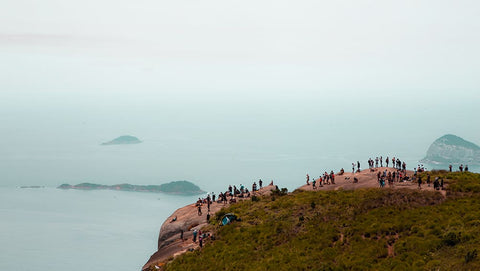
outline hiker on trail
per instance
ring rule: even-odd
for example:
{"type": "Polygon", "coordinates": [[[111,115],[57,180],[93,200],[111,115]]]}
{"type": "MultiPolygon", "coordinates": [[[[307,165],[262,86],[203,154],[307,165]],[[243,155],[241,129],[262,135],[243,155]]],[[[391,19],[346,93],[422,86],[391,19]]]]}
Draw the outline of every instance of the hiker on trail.
{"type": "Polygon", "coordinates": [[[375,168],[378,168],[379,163],[379,159],[380,158],[376,157],[375,162],[375,168]]]}
{"type": "Polygon", "coordinates": [[[427,174],[427,181],[426,182],[428,187],[430,187],[430,176],[431,175],[427,174]]]}
{"type": "Polygon", "coordinates": [[[392,166],[394,169],[396,164],[395,163],[395,157],[393,157],[392,160],[392,166]]]}
{"type": "Polygon", "coordinates": [[[231,194],[232,192],[232,187],[233,186],[229,185],[228,190],[231,194]]]}
{"type": "Polygon", "coordinates": [[[460,172],[463,172],[463,165],[462,163],[459,167],[460,172]]]}
{"type": "Polygon", "coordinates": [[[193,232],[193,242],[196,243],[197,236],[197,232],[196,228],[193,232]]]}
{"type": "Polygon", "coordinates": [[[356,173],[355,172],[355,163],[352,163],[352,174],[356,173]]]}
{"type": "Polygon", "coordinates": [[[439,190],[440,182],[439,184],[439,179],[440,178],[436,177],[433,184],[434,185],[434,189],[437,190],[439,190]]]}
{"type": "Polygon", "coordinates": [[[200,216],[202,215],[201,205],[198,205],[198,213],[197,211],[199,217],[200,216]]]}
{"type": "Polygon", "coordinates": [[[263,183],[261,179],[259,179],[259,187],[262,188],[263,183]]]}
{"type": "Polygon", "coordinates": [[[203,240],[202,236],[199,236],[199,245],[201,249],[203,246],[203,240]]]}
{"type": "Polygon", "coordinates": [[[323,184],[324,182],[321,176],[319,176],[319,187],[323,187],[323,184]]]}
{"type": "Polygon", "coordinates": [[[216,196],[214,192],[212,192],[212,202],[215,202],[216,196]]]}
{"type": "Polygon", "coordinates": [[[383,167],[383,158],[384,157],[380,156],[380,166],[383,167]]]}
{"type": "Polygon", "coordinates": [[[357,171],[360,172],[360,163],[361,162],[357,161],[357,171]]]}
{"type": "Polygon", "coordinates": [[[316,189],[316,181],[317,180],[313,179],[312,184],[313,185],[313,189],[316,189]]]}
{"type": "Polygon", "coordinates": [[[306,184],[309,185],[310,185],[309,180],[310,178],[308,173],[306,176],[306,184]]]}
{"type": "Polygon", "coordinates": [[[252,186],[252,190],[253,192],[257,191],[257,185],[255,181],[252,186]]]}
{"type": "Polygon", "coordinates": [[[421,188],[422,180],[420,175],[418,178],[418,188],[421,188]]]}
{"type": "Polygon", "coordinates": [[[449,167],[449,171],[452,172],[452,165],[450,163],[449,167]]]}
{"type": "Polygon", "coordinates": [[[468,172],[469,168],[468,170],[468,165],[466,165],[465,168],[465,172],[468,172]]]}
{"type": "Polygon", "coordinates": [[[386,163],[386,167],[388,167],[389,163],[389,157],[387,156],[385,161],[386,163]]]}
{"type": "Polygon", "coordinates": [[[333,169],[330,174],[330,178],[332,182],[332,184],[335,184],[335,175],[333,171],[333,169]]]}

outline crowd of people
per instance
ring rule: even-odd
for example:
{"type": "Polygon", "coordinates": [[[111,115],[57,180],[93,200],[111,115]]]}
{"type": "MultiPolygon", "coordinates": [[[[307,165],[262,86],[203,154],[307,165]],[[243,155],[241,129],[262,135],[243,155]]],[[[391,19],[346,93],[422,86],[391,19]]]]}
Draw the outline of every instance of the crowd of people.
{"type": "MultiPolygon", "coordinates": [[[[469,171],[468,164],[467,166],[466,164],[464,168],[463,164],[460,164],[459,169],[460,172],[465,172],[463,171],[467,172],[469,171]]],[[[449,171],[452,172],[452,166],[450,163],[449,167],[449,171]]]]}
{"type": "MultiPolygon", "coordinates": [[[[375,159],[369,158],[368,161],[369,169],[374,172],[374,169],[379,167],[383,167],[383,156],[379,156],[381,157],[376,157],[375,159]]],[[[403,160],[403,162],[398,158],[392,157],[391,161],[392,165],[392,167],[398,170],[406,170],[406,164],[403,160]]],[[[385,164],[388,169],[390,161],[390,160],[388,156],[385,159],[385,164]]],[[[359,163],[357,160],[358,168],[359,169],[360,168],[359,163]]]]}
{"type": "MultiPolygon", "coordinates": [[[[313,178],[311,182],[313,189],[317,189],[317,187],[322,187],[325,185],[335,184],[335,174],[332,169],[332,171],[329,173],[328,174],[326,170],[322,175],[320,175],[318,179],[313,178]]],[[[306,184],[309,185],[310,185],[310,177],[308,173],[306,176],[306,184]]],[[[341,174],[343,174],[342,169],[341,172],[341,174]]]]}

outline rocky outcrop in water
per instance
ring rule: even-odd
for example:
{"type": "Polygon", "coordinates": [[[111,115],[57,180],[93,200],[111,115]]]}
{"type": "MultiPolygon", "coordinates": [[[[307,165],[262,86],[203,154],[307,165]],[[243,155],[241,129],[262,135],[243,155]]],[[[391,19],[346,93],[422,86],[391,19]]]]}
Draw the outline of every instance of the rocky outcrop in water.
{"type": "Polygon", "coordinates": [[[137,137],[126,135],[125,135],[114,139],[108,142],[103,143],[100,145],[117,145],[132,144],[136,144],[143,143],[137,137]]]}
{"type": "Polygon", "coordinates": [[[457,164],[480,165],[480,147],[473,143],[465,140],[457,136],[451,134],[447,134],[439,138],[432,143],[428,150],[425,158],[420,161],[424,163],[449,164],[457,164]]]}
{"type": "Polygon", "coordinates": [[[190,182],[186,181],[176,181],[168,183],[159,185],[139,185],[127,184],[105,185],[90,183],[83,183],[75,185],[63,184],[56,188],[63,189],[92,190],[114,190],[123,191],[146,192],[161,192],[171,194],[187,195],[191,195],[204,194],[206,191],[201,190],[198,186],[190,182]]]}

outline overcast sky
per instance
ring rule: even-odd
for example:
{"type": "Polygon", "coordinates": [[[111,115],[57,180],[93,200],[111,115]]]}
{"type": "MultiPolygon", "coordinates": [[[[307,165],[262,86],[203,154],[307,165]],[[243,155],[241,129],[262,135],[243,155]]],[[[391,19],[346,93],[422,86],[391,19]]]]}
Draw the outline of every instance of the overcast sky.
{"type": "Polygon", "coordinates": [[[279,0],[271,1],[193,1],[55,0],[5,0],[0,5],[0,34],[2,90],[50,89],[73,90],[81,85],[82,91],[92,91],[135,88],[146,90],[185,88],[255,91],[318,92],[329,90],[343,91],[347,94],[361,90],[378,92],[400,90],[408,94],[448,92],[479,98],[480,42],[480,3],[476,1],[286,1],[279,0]],[[30,85],[24,82],[28,77],[30,85]]]}

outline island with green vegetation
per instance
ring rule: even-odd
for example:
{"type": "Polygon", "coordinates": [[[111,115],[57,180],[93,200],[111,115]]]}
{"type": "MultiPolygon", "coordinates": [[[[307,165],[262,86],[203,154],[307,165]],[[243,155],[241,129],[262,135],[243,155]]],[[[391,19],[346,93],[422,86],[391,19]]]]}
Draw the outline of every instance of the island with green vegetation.
{"type": "Polygon", "coordinates": [[[103,143],[100,145],[119,145],[134,144],[138,144],[143,142],[141,141],[136,137],[128,135],[124,135],[116,138],[108,142],[103,143]]]}
{"type": "Polygon", "coordinates": [[[427,151],[426,157],[420,161],[424,163],[445,164],[457,164],[480,165],[480,147],[475,144],[455,135],[448,134],[439,138],[432,143],[427,151]]]}
{"type": "MultiPolygon", "coordinates": [[[[268,194],[255,196],[219,209],[201,229],[203,236],[203,246],[199,247],[199,241],[193,242],[189,228],[185,229],[187,239],[178,241],[181,248],[191,244],[191,248],[169,256],[171,245],[165,251],[163,239],[159,239],[159,251],[153,255],[142,270],[429,270],[480,270],[480,260],[478,256],[480,249],[480,174],[468,172],[427,171],[416,175],[425,181],[419,186],[415,183],[400,183],[388,188],[361,188],[349,190],[338,189],[324,190],[308,190],[298,189],[290,193],[285,193],[277,189],[268,194]],[[424,183],[429,174],[431,181],[438,178],[444,181],[444,187],[438,190],[424,183]],[[239,219],[222,227],[222,218],[229,213],[235,214],[239,219]]],[[[179,218],[176,222],[166,221],[164,225],[179,223],[180,228],[187,219],[179,218]]],[[[195,206],[192,206],[191,217],[196,217],[195,206]]],[[[179,240],[180,229],[173,236],[179,240]]],[[[172,215],[183,212],[187,206],[172,215]]],[[[337,181],[348,182],[342,178],[337,181]]]]}
{"type": "Polygon", "coordinates": [[[82,183],[75,185],[63,184],[56,188],[63,189],[93,190],[113,190],[124,191],[147,192],[159,192],[171,194],[186,195],[190,195],[203,194],[206,192],[201,190],[198,186],[188,181],[175,181],[159,185],[136,185],[124,183],[124,184],[109,185],[105,185],[90,183],[82,183]]]}

